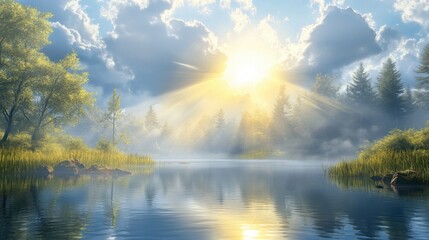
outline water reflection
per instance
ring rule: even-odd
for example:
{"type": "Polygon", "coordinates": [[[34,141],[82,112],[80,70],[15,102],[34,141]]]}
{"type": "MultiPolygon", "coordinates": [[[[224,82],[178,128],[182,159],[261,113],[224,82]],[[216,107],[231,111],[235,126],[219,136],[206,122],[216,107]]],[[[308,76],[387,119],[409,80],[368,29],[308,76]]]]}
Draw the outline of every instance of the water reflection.
{"type": "Polygon", "coordinates": [[[423,238],[429,234],[429,208],[427,190],[421,194],[409,196],[398,195],[385,189],[380,190],[364,183],[357,184],[338,180],[333,182],[325,177],[321,163],[306,163],[271,161],[267,162],[245,161],[195,162],[188,164],[163,164],[149,173],[139,173],[115,179],[110,178],[46,179],[2,179],[0,187],[0,238],[12,239],[21,238],[120,238],[157,239],[260,239],[375,238],[390,239],[423,238]]]}

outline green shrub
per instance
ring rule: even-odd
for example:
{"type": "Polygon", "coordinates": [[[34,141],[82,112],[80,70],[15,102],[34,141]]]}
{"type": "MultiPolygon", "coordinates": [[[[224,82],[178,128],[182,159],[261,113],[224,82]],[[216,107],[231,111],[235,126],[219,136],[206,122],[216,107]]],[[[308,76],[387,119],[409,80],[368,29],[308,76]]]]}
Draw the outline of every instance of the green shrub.
{"type": "Polygon", "coordinates": [[[109,140],[105,138],[101,138],[97,143],[95,148],[100,151],[108,152],[112,152],[115,151],[115,147],[113,145],[109,140]]]}

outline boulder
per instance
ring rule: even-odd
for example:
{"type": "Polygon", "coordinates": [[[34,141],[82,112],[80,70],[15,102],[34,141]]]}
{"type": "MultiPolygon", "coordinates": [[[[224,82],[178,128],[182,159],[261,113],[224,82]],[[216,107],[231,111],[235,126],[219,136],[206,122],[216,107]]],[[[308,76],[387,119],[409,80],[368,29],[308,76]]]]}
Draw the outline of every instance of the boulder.
{"type": "Polygon", "coordinates": [[[43,166],[38,167],[35,171],[35,175],[36,175],[40,177],[47,177],[51,175],[52,173],[53,175],[54,169],[50,166],[45,165],[43,166]]]}
{"type": "Polygon", "coordinates": [[[374,181],[381,181],[383,177],[381,176],[373,176],[370,178],[374,181]]]}
{"type": "Polygon", "coordinates": [[[68,177],[75,176],[79,175],[79,170],[80,168],[78,163],[77,165],[75,160],[66,160],[57,164],[54,168],[54,174],[55,176],[64,177],[68,177]]]}
{"type": "Polygon", "coordinates": [[[131,174],[131,172],[123,170],[116,168],[112,171],[112,174],[118,176],[123,175],[127,175],[131,174]]]}
{"type": "Polygon", "coordinates": [[[76,166],[78,169],[85,169],[85,165],[82,163],[77,159],[72,159],[74,160],[71,160],[76,166]]]}
{"type": "MultiPolygon", "coordinates": [[[[90,175],[112,175],[119,176],[131,174],[131,172],[119,169],[111,169],[101,165],[93,165],[89,168],[85,168],[85,165],[76,159],[71,160],[66,160],[59,163],[54,167],[53,172],[55,176],[60,177],[68,177],[77,176],[85,174],[90,175]]],[[[45,172],[49,172],[48,168],[45,172]]],[[[52,166],[51,168],[51,174],[52,172],[52,166]]],[[[40,167],[42,168],[46,166],[40,167]]]]}
{"type": "Polygon", "coordinates": [[[393,177],[393,174],[387,174],[383,176],[382,181],[384,184],[388,185],[390,184],[393,177]]]}
{"type": "Polygon", "coordinates": [[[391,180],[390,184],[394,186],[403,185],[420,185],[424,183],[418,177],[415,171],[413,170],[406,170],[404,171],[396,172],[393,176],[391,180]]]}

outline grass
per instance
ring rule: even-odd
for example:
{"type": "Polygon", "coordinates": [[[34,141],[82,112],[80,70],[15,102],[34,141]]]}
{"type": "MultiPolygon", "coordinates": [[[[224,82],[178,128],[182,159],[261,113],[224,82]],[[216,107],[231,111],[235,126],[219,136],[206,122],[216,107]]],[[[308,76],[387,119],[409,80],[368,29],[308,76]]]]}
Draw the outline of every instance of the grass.
{"type": "Polygon", "coordinates": [[[353,161],[344,161],[332,167],[328,170],[330,175],[333,175],[341,177],[351,176],[356,177],[367,177],[377,175],[384,175],[388,173],[392,173],[408,169],[416,170],[417,176],[425,182],[429,184],[429,150],[412,150],[410,151],[402,151],[398,152],[394,151],[388,151],[378,152],[367,158],[361,157],[353,161]]]}
{"type": "Polygon", "coordinates": [[[94,165],[104,165],[113,168],[126,168],[131,165],[153,164],[153,160],[149,156],[128,154],[116,151],[106,152],[94,149],[69,150],[59,149],[52,151],[43,150],[33,151],[16,147],[2,147],[0,150],[0,175],[19,174],[27,172],[32,170],[39,166],[46,165],[54,166],[62,160],[71,159],[78,159],[87,166],[94,165]]]}
{"type": "Polygon", "coordinates": [[[362,150],[358,157],[352,161],[344,161],[337,164],[328,169],[328,174],[333,177],[368,177],[376,175],[383,175],[409,169],[415,170],[418,178],[424,182],[429,184],[429,126],[419,131],[412,129],[404,131],[398,130],[393,130],[390,134],[362,150]]]}

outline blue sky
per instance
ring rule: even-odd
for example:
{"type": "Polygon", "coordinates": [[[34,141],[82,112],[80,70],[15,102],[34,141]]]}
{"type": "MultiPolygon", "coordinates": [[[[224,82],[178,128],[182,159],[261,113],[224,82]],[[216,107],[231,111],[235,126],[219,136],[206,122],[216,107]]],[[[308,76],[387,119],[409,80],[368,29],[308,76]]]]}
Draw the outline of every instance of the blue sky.
{"type": "Polygon", "coordinates": [[[97,98],[102,100],[110,95],[114,87],[120,90],[125,105],[131,106],[148,99],[198,83],[211,74],[221,76],[229,59],[233,58],[238,48],[245,52],[245,45],[268,54],[285,75],[292,72],[297,79],[308,85],[316,73],[331,73],[338,76],[338,84],[345,85],[350,79],[351,74],[361,61],[375,82],[381,64],[389,57],[393,58],[402,74],[404,85],[413,87],[420,50],[428,43],[429,17],[429,0],[413,0],[407,1],[393,0],[260,0],[72,0],[19,0],[23,3],[53,13],[52,24],[54,31],[51,37],[52,44],[44,50],[54,60],[60,59],[73,50],[81,57],[82,66],[90,73],[89,89],[98,93],[97,98]]]}

